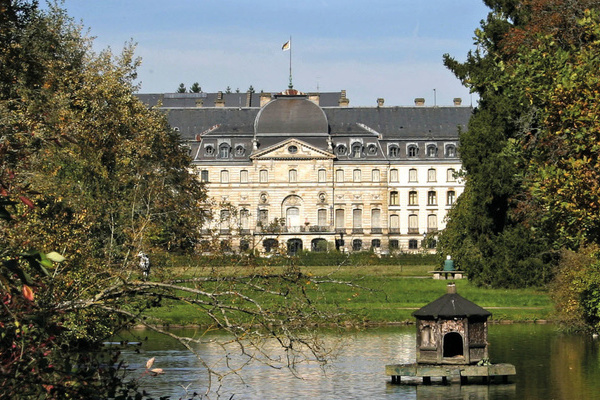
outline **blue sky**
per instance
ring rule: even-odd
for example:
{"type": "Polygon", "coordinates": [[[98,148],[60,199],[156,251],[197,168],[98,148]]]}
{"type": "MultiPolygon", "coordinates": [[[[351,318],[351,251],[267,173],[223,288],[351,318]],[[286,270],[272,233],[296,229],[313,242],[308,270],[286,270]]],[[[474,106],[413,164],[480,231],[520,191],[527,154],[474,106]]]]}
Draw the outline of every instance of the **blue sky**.
{"type": "Polygon", "coordinates": [[[386,105],[412,105],[415,97],[424,97],[427,105],[433,105],[435,96],[437,105],[451,105],[453,97],[461,97],[464,105],[471,103],[471,94],[442,64],[442,54],[447,53],[462,61],[473,48],[473,33],[488,11],[481,0],[371,0],[367,1],[335,0],[165,0],[65,0],[64,5],[69,15],[89,29],[97,50],[110,46],[117,53],[131,38],[137,45],[136,54],[143,59],[139,74],[142,93],[174,92],[181,82],[188,86],[198,81],[204,91],[213,92],[231,87],[245,92],[251,84],[258,91],[281,91],[287,87],[289,75],[289,53],[281,51],[282,44],[292,37],[292,63],[294,88],[305,92],[346,90],[351,106],[374,106],[378,97],[383,97],[386,105]]]}

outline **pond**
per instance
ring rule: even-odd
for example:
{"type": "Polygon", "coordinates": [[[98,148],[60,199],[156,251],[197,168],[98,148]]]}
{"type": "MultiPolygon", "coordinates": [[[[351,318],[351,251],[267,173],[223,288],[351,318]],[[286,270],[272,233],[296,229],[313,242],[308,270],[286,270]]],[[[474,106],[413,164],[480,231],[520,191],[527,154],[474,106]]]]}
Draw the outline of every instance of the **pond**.
{"type": "MultiPolygon", "coordinates": [[[[489,325],[490,358],[493,363],[510,363],[516,365],[517,375],[507,384],[477,385],[394,385],[385,374],[384,368],[386,364],[415,362],[415,326],[372,328],[357,332],[353,331],[338,335],[323,333],[325,340],[339,351],[333,361],[323,368],[316,364],[298,364],[296,376],[287,368],[277,369],[259,362],[252,362],[245,366],[236,374],[228,375],[220,382],[213,379],[211,386],[213,391],[220,387],[218,394],[212,393],[209,398],[232,399],[417,399],[425,400],[458,399],[482,400],[503,399],[600,399],[600,342],[588,336],[561,333],[551,324],[489,325]]],[[[153,397],[168,396],[172,399],[189,398],[193,392],[204,393],[209,382],[206,369],[193,354],[166,337],[144,331],[137,334],[150,337],[138,350],[131,345],[124,355],[131,369],[137,369],[132,376],[141,376],[146,362],[150,357],[157,357],[153,367],[164,369],[165,374],[154,377],[146,376],[142,379],[143,386],[153,397]]],[[[235,368],[246,361],[236,346],[221,347],[223,335],[214,334],[205,337],[209,342],[194,347],[210,366],[223,372],[225,361],[235,368]]],[[[266,343],[266,352],[276,358],[284,356],[274,343],[266,343]]],[[[195,335],[193,331],[179,330],[178,334],[195,335]]]]}

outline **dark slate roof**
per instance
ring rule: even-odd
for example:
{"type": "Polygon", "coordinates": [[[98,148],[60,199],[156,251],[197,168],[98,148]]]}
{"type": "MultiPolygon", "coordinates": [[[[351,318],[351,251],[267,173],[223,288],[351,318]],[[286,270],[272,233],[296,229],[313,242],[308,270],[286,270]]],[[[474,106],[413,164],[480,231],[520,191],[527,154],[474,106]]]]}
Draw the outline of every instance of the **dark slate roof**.
{"type": "Polygon", "coordinates": [[[432,319],[442,318],[447,319],[457,317],[488,317],[492,315],[490,312],[470,301],[455,293],[448,293],[411,314],[418,319],[425,319],[434,318],[432,319]]]}
{"type": "Polygon", "coordinates": [[[319,134],[328,135],[329,128],[326,116],[321,107],[309,100],[304,96],[285,96],[283,97],[277,97],[262,108],[258,113],[255,124],[255,131],[257,136],[268,135],[279,135],[284,134],[292,136],[303,136],[307,135],[314,136],[319,134]]]}
{"type": "Polygon", "coordinates": [[[205,133],[224,135],[234,135],[238,134],[245,135],[254,135],[254,122],[259,111],[258,108],[190,108],[175,109],[165,109],[170,126],[179,129],[182,139],[195,139],[197,135],[207,134],[205,133]]]}
{"type": "Polygon", "coordinates": [[[383,135],[383,139],[419,138],[424,139],[430,137],[440,138],[449,137],[458,137],[458,126],[465,128],[472,113],[471,107],[423,107],[346,107],[324,108],[329,122],[332,135],[338,134],[361,133],[361,128],[358,122],[383,135]]]}

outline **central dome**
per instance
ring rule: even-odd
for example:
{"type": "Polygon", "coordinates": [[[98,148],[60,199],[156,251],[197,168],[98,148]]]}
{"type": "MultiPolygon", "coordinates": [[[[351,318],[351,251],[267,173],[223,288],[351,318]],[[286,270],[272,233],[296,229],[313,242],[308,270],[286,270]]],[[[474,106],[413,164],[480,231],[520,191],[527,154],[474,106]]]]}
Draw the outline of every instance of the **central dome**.
{"type": "Polygon", "coordinates": [[[319,135],[328,134],[329,127],[326,115],[320,107],[305,96],[276,96],[274,100],[265,105],[259,112],[254,123],[254,127],[256,135],[266,135],[270,136],[277,135],[308,135],[312,136],[319,135]]]}

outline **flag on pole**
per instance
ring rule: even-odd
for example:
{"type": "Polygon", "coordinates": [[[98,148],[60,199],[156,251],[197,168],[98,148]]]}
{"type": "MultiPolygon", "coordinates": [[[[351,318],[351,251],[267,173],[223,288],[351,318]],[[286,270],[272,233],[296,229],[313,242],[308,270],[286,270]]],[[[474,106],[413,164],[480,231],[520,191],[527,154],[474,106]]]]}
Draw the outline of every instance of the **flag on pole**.
{"type": "Polygon", "coordinates": [[[291,47],[291,41],[286,41],[288,42],[284,43],[282,47],[282,51],[285,51],[290,49],[291,47]]]}

